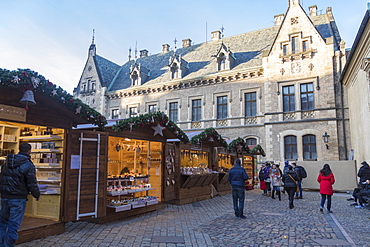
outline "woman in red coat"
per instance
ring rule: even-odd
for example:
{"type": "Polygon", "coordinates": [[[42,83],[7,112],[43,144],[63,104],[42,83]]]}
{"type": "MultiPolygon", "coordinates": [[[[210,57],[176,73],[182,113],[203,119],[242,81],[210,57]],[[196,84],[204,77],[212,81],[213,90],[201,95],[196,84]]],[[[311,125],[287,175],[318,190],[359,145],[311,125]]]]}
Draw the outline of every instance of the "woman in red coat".
{"type": "Polygon", "coordinates": [[[325,203],[326,198],[327,200],[327,211],[328,213],[332,213],[331,208],[331,198],[333,194],[333,186],[332,186],[335,182],[334,174],[332,172],[329,165],[325,164],[322,169],[321,169],[319,174],[317,180],[320,184],[321,203],[320,206],[320,212],[323,212],[323,208],[325,203]]]}

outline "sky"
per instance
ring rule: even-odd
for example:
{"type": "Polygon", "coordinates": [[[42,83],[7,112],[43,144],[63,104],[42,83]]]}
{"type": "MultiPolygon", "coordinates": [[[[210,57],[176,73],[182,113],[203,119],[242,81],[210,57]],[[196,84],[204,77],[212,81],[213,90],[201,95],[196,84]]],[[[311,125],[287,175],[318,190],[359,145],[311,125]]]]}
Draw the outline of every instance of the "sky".
{"type": "MultiPolygon", "coordinates": [[[[177,42],[177,47],[181,47],[183,39],[190,38],[195,45],[211,40],[211,32],[219,30],[223,27],[225,37],[231,36],[273,26],[275,15],[285,13],[288,7],[288,0],[193,0],[179,1],[157,0],[6,0],[0,0],[0,68],[9,70],[24,69],[28,68],[35,71],[71,94],[78,83],[87,59],[89,46],[92,42],[93,30],[95,28],[94,42],[99,55],[111,61],[121,65],[128,61],[129,48],[132,49],[132,57],[136,46],[138,51],[145,49],[151,54],[161,53],[163,44],[169,44],[173,50],[175,38],[177,42]]],[[[341,36],[345,40],[347,49],[351,47],[367,8],[368,0],[301,0],[302,6],[307,13],[309,6],[317,5],[319,13],[325,13],[327,7],[331,7],[341,36]]]]}

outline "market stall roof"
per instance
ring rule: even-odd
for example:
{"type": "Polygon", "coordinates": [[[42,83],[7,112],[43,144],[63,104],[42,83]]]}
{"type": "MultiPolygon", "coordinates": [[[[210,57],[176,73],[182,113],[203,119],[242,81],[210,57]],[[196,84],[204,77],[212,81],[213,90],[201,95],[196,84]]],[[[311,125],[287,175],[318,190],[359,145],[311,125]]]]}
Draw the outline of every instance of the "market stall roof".
{"type": "Polygon", "coordinates": [[[249,154],[254,155],[259,155],[266,156],[265,152],[259,144],[257,145],[247,145],[244,139],[239,137],[230,142],[228,145],[227,149],[232,152],[237,152],[249,154]]]}
{"type": "MultiPolygon", "coordinates": [[[[104,126],[108,129],[111,129],[116,132],[124,132],[132,137],[139,134],[141,138],[146,137],[145,139],[157,139],[161,141],[164,139],[172,138],[176,138],[180,141],[185,143],[189,142],[189,139],[185,133],[172,121],[168,117],[165,113],[159,111],[152,113],[137,115],[139,116],[123,119],[115,119],[107,120],[107,125],[104,126]],[[153,138],[148,138],[149,135],[153,138]]],[[[77,129],[90,129],[95,127],[90,124],[77,125],[77,129]]]]}
{"type": "Polygon", "coordinates": [[[207,143],[211,146],[218,147],[222,146],[223,147],[227,147],[227,143],[217,131],[213,128],[208,128],[198,134],[194,135],[190,140],[191,143],[194,144],[207,141],[207,143]]]}
{"type": "Polygon", "coordinates": [[[55,127],[77,126],[77,124],[90,123],[102,128],[106,123],[105,117],[79,100],[74,98],[64,90],[30,69],[19,69],[15,71],[11,71],[0,68],[0,87],[1,89],[0,104],[15,107],[21,109],[25,108],[27,121],[36,124],[48,126],[52,122],[55,127]]]}

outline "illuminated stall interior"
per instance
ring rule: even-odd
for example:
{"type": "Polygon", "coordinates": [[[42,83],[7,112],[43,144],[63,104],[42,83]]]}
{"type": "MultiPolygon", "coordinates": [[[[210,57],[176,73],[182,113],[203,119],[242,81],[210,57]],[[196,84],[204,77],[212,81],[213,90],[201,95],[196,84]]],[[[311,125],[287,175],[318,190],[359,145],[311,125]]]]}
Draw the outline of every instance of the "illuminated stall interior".
{"type": "Polygon", "coordinates": [[[25,142],[31,144],[31,159],[36,168],[36,174],[41,194],[41,198],[38,202],[29,194],[28,201],[26,208],[25,216],[30,217],[54,220],[59,220],[61,211],[61,184],[63,172],[63,153],[65,152],[64,137],[64,130],[60,129],[41,126],[0,121],[0,162],[5,162],[7,154],[19,153],[19,145],[25,142]]]}
{"type": "Polygon", "coordinates": [[[202,174],[209,173],[209,153],[207,152],[202,151],[190,150],[182,149],[181,152],[181,173],[184,174],[190,175],[195,174],[202,174]]]}
{"type": "Polygon", "coordinates": [[[161,166],[162,150],[162,143],[158,142],[131,139],[111,136],[108,141],[108,168],[107,191],[109,202],[116,201],[122,201],[134,198],[138,198],[146,196],[156,197],[160,201],[162,197],[162,170],[161,166]]]}

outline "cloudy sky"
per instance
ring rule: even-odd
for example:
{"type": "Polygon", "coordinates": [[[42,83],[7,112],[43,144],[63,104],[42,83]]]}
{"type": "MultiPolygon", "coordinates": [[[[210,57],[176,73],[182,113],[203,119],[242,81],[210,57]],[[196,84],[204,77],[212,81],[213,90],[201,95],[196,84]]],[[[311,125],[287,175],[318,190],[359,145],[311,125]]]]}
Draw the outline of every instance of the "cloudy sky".
{"type": "MultiPolygon", "coordinates": [[[[193,0],[179,1],[157,0],[7,0],[0,0],[0,68],[15,70],[19,68],[28,68],[37,72],[70,93],[76,87],[87,59],[88,49],[92,41],[92,30],[95,29],[95,42],[98,54],[120,65],[128,61],[128,51],[130,47],[134,51],[136,44],[138,50],[147,49],[150,54],[160,53],[162,49],[162,44],[169,44],[173,49],[175,37],[178,41],[177,47],[181,47],[181,40],[189,38],[196,44],[210,40],[210,33],[224,27],[224,35],[227,37],[272,26],[274,25],[274,16],[286,12],[289,0],[193,0]]],[[[347,42],[346,47],[351,47],[367,8],[367,0],[301,0],[301,4],[307,12],[309,6],[317,5],[319,12],[325,13],[327,7],[331,7],[342,37],[347,42]]]]}

